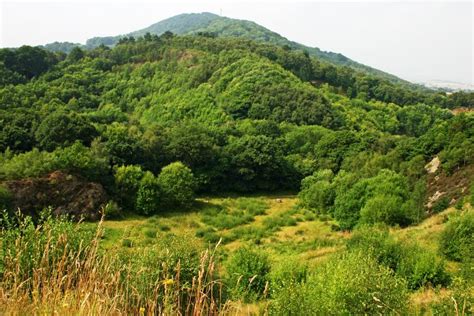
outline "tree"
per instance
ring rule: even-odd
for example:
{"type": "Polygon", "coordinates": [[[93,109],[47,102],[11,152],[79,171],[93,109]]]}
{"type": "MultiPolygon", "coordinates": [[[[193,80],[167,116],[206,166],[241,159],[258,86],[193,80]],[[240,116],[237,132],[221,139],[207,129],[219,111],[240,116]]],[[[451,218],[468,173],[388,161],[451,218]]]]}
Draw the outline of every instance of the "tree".
{"type": "Polygon", "coordinates": [[[383,223],[387,224],[392,225],[399,223],[404,222],[403,216],[404,216],[402,207],[403,203],[402,199],[398,196],[392,195],[379,195],[368,200],[360,212],[360,222],[368,224],[383,223]]]}
{"type": "Polygon", "coordinates": [[[75,46],[71,51],[68,56],[68,60],[73,61],[71,62],[76,62],[84,58],[85,54],[83,50],[79,47],[75,46]]]}
{"type": "Polygon", "coordinates": [[[161,188],[158,179],[150,172],[145,172],[145,173],[140,182],[137,194],[136,201],[136,210],[141,214],[146,215],[150,215],[158,212],[160,209],[161,188]]]}
{"type": "Polygon", "coordinates": [[[143,148],[141,145],[141,133],[135,128],[130,130],[126,125],[115,122],[108,126],[104,134],[106,141],[105,146],[111,157],[111,163],[114,165],[119,165],[138,164],[142,162],[143,154],[143,148]]]}
{"type": "Polygon", "coordinates": [[[173,208],[184,207],[189,207],[193,200],[196,183],[192,171],[181,162],[174,162],[164,167],[158,177],[158,182],[163,195],[163,204],[167,207],[173,208]]]}
{"type": "Polygon", "coordinates": [[[245,191],[249,191],[255,189],[269,189],[278,187],[285,172],[284,167],[284,161],[282,149],[276,141],[269,137],[261,135],[254,136],[246,135],[240,138],[233,138],[226,147],[224,155],[229,161],[229,176],[233,177],[234,184],[233,185],[234,189],[245,191]]]}
{"type": "Polygon", "coordinates": [[[132,210],[135,209],[135,205],[137,193],[140,187],[141,181],[144,175],[144,173],[140,166],[132,165],[126,166],[121,166],[116,169],[115,174],[115,183],[117,190],[118,197],[121,201],[122,205],[131,208],[132,210]]]}
{"type": "Polygon", "coordinates": [[[328,210],[333,206],[335,194],[333,186],[331,182],[334,176],[331,170],[322,170],[302,180],[302,188],[299,194],[299,198],[301,199],[303,205],[309,208],[314,209],[322,213],[328,213],[328,210]]]}
{"type": "Polygon", "coordinates": [[[6,68],[12,71],[24,76],[29,79],[36,77],[45,72],[54,64],[57,62],[54,55],[38,47],[23,46],[15,50],[5,49],[0,49],[0,62],[2,62],[6,68]]]}
{"type": "Polygon", "coordinates": [[[46,150],[51,151],[58,147],[63,147],[71,145],[76,141],[79,141],[85,145],[89,146],[93,138],[98,134],[95,128],[86,117],[73,113],[69,114],[64,112],[58,111],[50,114],[42,121],[35,133],[35,138],[41,148],[46,150]]]}
{"type": "Polygon", "coordinates": [[[417,203],[410,199],[410,191],[407,178],[391,170],[383,169],[374,177],[360,179],[353,185],[348,187],[344,190],[337,188],[338,184],[335,185],[337,194],[335,199],[334,208],[334,215],[343,229],[350,229],[361,222],[371,223],[382,222],[390,224],[408,225],[416,220],[416,212],[409,208],[417,208],[417,203]]]}

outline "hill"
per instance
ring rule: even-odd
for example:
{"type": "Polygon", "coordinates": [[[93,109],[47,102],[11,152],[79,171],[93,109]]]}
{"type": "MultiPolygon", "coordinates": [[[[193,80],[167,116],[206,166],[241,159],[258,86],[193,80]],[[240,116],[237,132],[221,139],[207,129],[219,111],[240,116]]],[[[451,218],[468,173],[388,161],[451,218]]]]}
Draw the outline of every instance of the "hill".
{"type": "MultiPolygon", "coordinates": [[[[121,38],[129,36],[139,37],[149,33],[153,35],[161,35],[167,31],[171,32],[178,35],[187,35],[205,33],[215,36],[244,38],[278,45],[304,51],[313,56],[336,65],[347,66],[362,72],[372,74],[390,81],[409,85],[409,83],[385,72],[376,69],[356,62],[341,54],[332,52],[323,51],[318,48],[310,47],[291,41],[272,31],[251,21],[234,19],[229,18],[206,12],[202,13],[196,13],[182,14],[163,20],[143,29],[135,31],[122,35],[102,37],[95,37],[87,40],[85,47],[91,49],[102,45],[111,46],[116,45],[121,38]]],[[[44,47],[57,50],[62,48],[58,45],[49,44],[44,47]]]]}
{"type": "Polygon", "coordinates": [[[316,58],[302,52],[266,42],[203,33],[179,36],[168,33],[121,38],[113,47],[101,46],[87,51],[76,47],[67,55],[29,46],[0,50],[0,209],[2,213],[0,236],[0,309],[7,313],[112,314],[231,314],[244,311],[273,315],[302,314],[452,314],[460,305],[468,313],[472,312],[473,213],[474,113],[466,109],[452,112],[449,108],[471,102],[474,96],[464,92],[450,95],[413,89],[316,58]],[[82,215],[93,221],[101,211],[106,222],[75,223],[82,215]],[[55,217],[50,213],[77,215],[73,218],[55,217]],[[436,168],[424,168],[435,156],[436,168]]]}

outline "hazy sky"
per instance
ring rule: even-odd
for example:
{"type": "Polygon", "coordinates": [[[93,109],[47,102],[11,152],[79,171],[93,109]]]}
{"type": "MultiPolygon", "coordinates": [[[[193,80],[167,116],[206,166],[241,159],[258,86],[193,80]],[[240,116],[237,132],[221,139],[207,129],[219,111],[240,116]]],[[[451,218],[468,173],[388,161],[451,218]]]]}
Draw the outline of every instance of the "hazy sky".
{"type": "Polygon", "coordinates": [[[193,1],[101,0],[91,1],[63,0],[43,1],[39,0],[21,1],[0,0],[0,47],[16,47],[24,44],[37,45],[57,41],[68,41],[84,43],[87,39],[95,36],[116,35],[131,32],[177,14],[206,11],[234,18],[252,20],[290,39],[306,45],[341,53],[352,59],[412,81],[445,80],[473,84],[473,17],[473,2],[429,1],[415,2],[407,1],[397,2],[367,1],[363,2],[269,1],[264,0],[246,1],[217,0],[213,1],[193,1]]]}

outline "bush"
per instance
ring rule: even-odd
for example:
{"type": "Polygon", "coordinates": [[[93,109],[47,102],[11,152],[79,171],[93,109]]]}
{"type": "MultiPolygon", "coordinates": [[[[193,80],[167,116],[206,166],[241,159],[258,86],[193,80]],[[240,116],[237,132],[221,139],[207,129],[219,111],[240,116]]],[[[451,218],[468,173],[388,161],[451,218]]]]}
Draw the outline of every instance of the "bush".
{"type": "Polygon", "coordinates": [[[265,254],[249,248],[244,247],[237,250],[230,259],[226,267],[228,275],[228,287],[229,285],[231,295],[236,299],[243,299],[246,301],[251,301],[262,297],[266,288],[268,280],[268,274],[270,271],[270,264],[268,258],[265,254]]]}
{"type": "Polygon", "coordinates": [[[469,198],[471,206],[473,206],[474,208],[474,183],[473,183],[470,188],[470,198],[469,198]]]}
{"type": "Polygon", "coordinates": [[[288,226],[296,226],[298,222],[294,218],[287,214],[279,214],[279,215],[267,217],[263,220],[263,224],[265,228],[271,231],[277,230],[281,227],[288,226]]]}
{"type": "Polygon", "coordinates": [[[389,314],[394,313],[403,314],[406,309],[408,295],[405,281],[392,273],[388,268],[378,264],[376,260],[359,252],[352,252],[343,255],[334,257],[317,267],[313,274],[308,276],[307,281],[301,284],[295,283],[287,286],[276,293],[270,307],[271,314],[281,315],[326,315],[337,314],[346,315],[389,314]]]}
{"type": "Polygon", "coordinates": [[[34,149],[29,152],[19,154],[9,157],[0,163],[0,178],[7,179],[19,179],[29,177],[37,177],[56,170],[62,170],[66,172],[78,174],[87,178],[93,181],[104,183],[104,178],[107,177],[109,167],[106,155],[93,145],[90,149],[79,142],[76,142],[69,147],[57,149],[51,153],[34,149]]]}
{"type": "Polygon", "coordinates": [[[132,240],[128,239],[123,239],[122,242],[122,246],[124,247],[131,248],[133,247],[133,243],[132,240]]]}
{"type": "Polygon", "coordinates": [[[148,238],[156,238],[157,234],[157,230],[155,229],[147,229],[144,231],[144,235],[148,238]]]}
{"type": "Polygon", "coordinates": [[[432,209],[432,210],[434,213],[438,213],[443,211],[449,207],[450,202],[448,197],[444,197],[435,203],[432,209]]]}
{"type": "Polygon", "coordinates": [[[381,226],[377,227],[364,227],[354,232],[353,236],[348,242],[348,249],[354,251],[362,251],[371,255],[379,263],[391,269],[399,276],[405,279],[409,288],[414,289],[430,284],[434,286],[448,284],[449,277],[445,269],[445,265],[444,261],[439,259],[435,253],[422,247],[415,243],[406,243],[395,240],[389,233],[386,227],[381,226]]]}
{"type": "Polygon", "coordinates": [[[270,276],[272,295],[286,288],[295,284],[299,284],[303,283],[307,280],[308,270],[307,265],[296,259],[289,259],[282,262],[274,268],[272,266],[272,273],[271,271],[270,276]]]}
{"type": "Polygon", "coordinates": [[[161,193],[160,186],[156,177],[150,172],[146,172],[140,182],[139,188],[137,193],[136,204],[136,210],[141,214],[146,215],[150,215],[155,213],[159,211],[160,205],[160,197],[161,193]]]}
{"type": "Polygon", "coordinates": [[[402,249],[402,255],[396,269],[396,273],[407,280],[408,285],[410,289],[416,289],[426,285],[439,286],[445,286],[449,284],[450,278],[445,269],[445,265],[444,261],[439,259],[434,252],[424,249],[416,244],[409,244],[401,247],[402,249]]]}
{"type": "MultiPolygon", "coordinates": [[[[472,284],[462,278],[455,278],[452,285],[449,287],[450,295],[441,299],[441,301],[436,301],[432,303],[430,307],[431,311],[430,315],[472,315],[474,311],[474,293],[472,290],[472,284]]],[[[472,270],[472,267],[469,268],[472,270]]]]}
{"type": "Polygon", "coordinates": [[[402,206],[403,202],[400,197],[392,195],[387,195],[383,194],[369,199],[361,210],[360,215],[360,222],[364,224],[368,224],[383,223],[390,225],[400,224],[405,222],[402,206]]]}
{"type": "Polygon", "coordinates": [[[446,225],[446,226],[441,235],[440,246],[441,250],[446,257],[452,260],[459,261],[470,259],[474,259],[474,211],[467,211],[450,218],[446,225]]]}
{"type": "Polygon", "coordinates": [[[120,198],[122,205],[131,208],[133,211],[135,208],[136,196],[140,186],[140,182],[143,177],[144,173],[140,166],[128,165],[130,166],[122,166],[117,168],[114,175],[118,198],[120,198]]]}
{"type": "Polygon", "coordinates": [[[264,200],[256,198],[241,198],[243,197],[236,199],[236,204],[235,206],[236,208],[254,216],[260,215],[264,215],[266,210],[268,207],[267,203],[264,200]]]}
{"type": "Polygon", "coordinates": [[[335,194],[334,188],[330,182],[334,177],[334,176],[331,170],[323,170],[315,173],[311,176],[307,177],[302,180],[302,189],[299,195],[302,205],[308,208],[317,210],[322,213],[327,213],[329,209],[333,206],[334,202],[335,194]]]}
{"type": "Polygon", "coordinates": [[[121,209],[115,201],[109,201],[105,206],[104,208],[104,212],[105,218],[110,219],[116,219],[121,218],[123,214],[121,209]]]}
{"type": "Polygon", "coordinates": [[[158,183],[161,188],[163,195],[163,204],[168,207],[174,208],[181,207],[189,207],[193,200],[196,183],[194,177],[190,169],[180,162],[174,162],[163,168],[158,178],[158,183]]]}
{"type": "Polygon", "coordinates": [[[413,211],[412,208],[417,208],[417,202],[412,200],[411,193],[408,183],[407,178],[402,175],[387,169],[382,169],[376,176],[369,178],[364,178],[358,181],[352,186],[340,188],[336,185],[336,190],[337,194],[334,205],[334,217],[338,220],[339,224],[342,229],[350,229],[362,222],[370,223],[379,222],[386,222],[390,224],[408,225],[415,221],[417,216],[412,216],[418,213],[413,211]]]}

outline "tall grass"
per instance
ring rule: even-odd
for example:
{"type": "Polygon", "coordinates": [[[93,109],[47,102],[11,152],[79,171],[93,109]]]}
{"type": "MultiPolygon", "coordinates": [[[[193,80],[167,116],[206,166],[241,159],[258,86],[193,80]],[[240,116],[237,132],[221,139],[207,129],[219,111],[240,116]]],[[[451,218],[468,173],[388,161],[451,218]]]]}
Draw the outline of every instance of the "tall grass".
{"type": "Polygon", "coordinates": [[[181,261],[172,267],[157,267],[158,273],[151,273],[137,265],[127,264],[116,255],[105,253],[99,247],[103,232],[101,220],[94,232],[81,230],[81,226],[70,222],[65,219],[55,219],[51,217],[45,217],[38,223],[33,223],[29,217],[13,221],[7,219],[2,222],[0,264],[0,308],[2,314],[13,315],[35,314],[86,315],[124,314],[147,315],[177,314],[179,315],[220,314],[227,308],[220,299],[222,291],[221,282],[216,278],[215,249],[204,251],[199,258],[199,266],[190,277],[190,283],[182,280],[181,261]],[[137,276],[149,286],[147,292],[140,291],[137,281],[137,276]]]}

